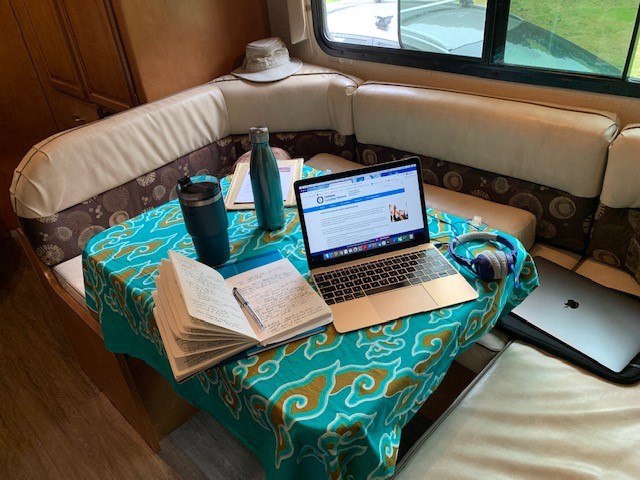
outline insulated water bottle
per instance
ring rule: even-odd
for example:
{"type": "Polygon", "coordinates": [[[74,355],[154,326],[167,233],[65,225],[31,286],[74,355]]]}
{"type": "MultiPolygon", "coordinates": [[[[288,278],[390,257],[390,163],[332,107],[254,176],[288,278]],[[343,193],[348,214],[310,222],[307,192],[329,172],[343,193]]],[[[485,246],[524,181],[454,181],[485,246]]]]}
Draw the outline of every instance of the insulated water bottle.
{"type": "Polygon", "coordinates": [[[199,261],[212,267],[225,263],[230,258],[230,246],[228,234],[228,220],[219,182],[216,177],[205,175],[193,177],[185,176],[179,180],[177,189],[179,201],[182,211],[187,232],[191,235],[199,261]]]}
{"type": "Polygon", "coordinates": [[[259,227],[263,230],[268,231],[278,230],[284,226],[284,207],[279,169],[274,155],[269,145],[269,133],[267,127],[254,127],[249,129],[249,136],[252,146],[250,161],[250,175],[256,214],[259,227]]]}

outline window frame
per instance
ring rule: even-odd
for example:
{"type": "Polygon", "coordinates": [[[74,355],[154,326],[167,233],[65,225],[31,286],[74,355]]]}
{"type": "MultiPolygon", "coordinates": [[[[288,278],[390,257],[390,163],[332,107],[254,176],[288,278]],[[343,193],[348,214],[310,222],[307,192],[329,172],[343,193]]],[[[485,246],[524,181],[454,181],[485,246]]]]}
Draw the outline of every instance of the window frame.
{"type": "MultiPolygon", "coordinates": [[[[569,89],[620,96],[640,98],[640,82],[627,78],[636,45],[632,42],[628,51],[622,78],[615,78],[590,74],[541,69],[523,66],[503,65],[494,63],[491,59],[495,57],[495,52],[504,51],[510,3],[510,0],[488,0],[485,24],[485,33],[482,57],[477,58],[447,54],[424,52],[332,42],[325,37],[324,0],[311,0],[314,36],[321,49],[330,56],[424,69],[517,83],[569,89]]],[[[639,6],[632,37],[638,41],[638,32],[640,21],[640,6],[639,6]]]]}

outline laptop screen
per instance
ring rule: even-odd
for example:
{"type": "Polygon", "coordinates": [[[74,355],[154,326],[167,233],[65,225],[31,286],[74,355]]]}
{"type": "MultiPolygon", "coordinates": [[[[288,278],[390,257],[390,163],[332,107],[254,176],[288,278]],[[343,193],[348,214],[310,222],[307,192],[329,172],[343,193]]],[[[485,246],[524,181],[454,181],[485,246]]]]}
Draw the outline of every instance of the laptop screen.
{"type": "Polygon", "coordinates": [[[296,186],[296,192],[310,268],[337,263],[418,244],[428,242],[428,232],[426,220],[419,159],[401,161],[299,182],[296,186]]]}

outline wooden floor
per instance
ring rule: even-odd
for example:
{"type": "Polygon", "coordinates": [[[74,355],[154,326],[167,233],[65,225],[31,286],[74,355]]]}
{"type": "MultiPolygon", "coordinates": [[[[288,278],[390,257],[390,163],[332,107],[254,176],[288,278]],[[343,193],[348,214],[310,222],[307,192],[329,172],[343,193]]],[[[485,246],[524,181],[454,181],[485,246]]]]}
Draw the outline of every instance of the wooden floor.
{"type": "MultiPolygon", "coordinates": [[[[154,454],[110,403],[81,371],[49,305],[44,292],[20,247],[12,237],[0,238],[0,372],[0,478],[17,479],[253,479],[265,478],[257,458],[245,449],[222,427],[208,415],[202,412],[161,441],[161,453],[154,454]]],[[[405,440],[414,439],[427,426],[422,418],[417,418],[407,429],[405,440]]],[[[404,441],[402,451],[411,443],[404,441]]]]}
{"type": "Polygon", "coordinates": [[[208,415],[200,413],[186,424],[161,441],[161,453],[154,454],[111,404],[80,370],[72,351],[58,325],[44,292],[20,247],[12,237],[0,238],[0,375],[0,479],[15,479],[251,479],[264,477],[259,461],[208,415]]]}

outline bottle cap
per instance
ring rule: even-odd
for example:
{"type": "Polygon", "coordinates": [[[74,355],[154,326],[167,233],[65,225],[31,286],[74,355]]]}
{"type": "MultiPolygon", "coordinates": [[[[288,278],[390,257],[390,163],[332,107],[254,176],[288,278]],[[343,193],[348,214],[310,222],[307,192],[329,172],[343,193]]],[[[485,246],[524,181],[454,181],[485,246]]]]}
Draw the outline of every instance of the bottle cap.
{"type": "Polygon", "coordinates": [[[268,142],[269,138],[269,133],[267,127],[262,126],[258,127],[253,127],[249,129],[249,138],[252,143],[263,143],[268,142]]]}

